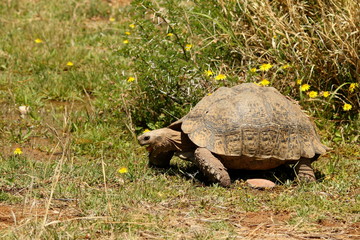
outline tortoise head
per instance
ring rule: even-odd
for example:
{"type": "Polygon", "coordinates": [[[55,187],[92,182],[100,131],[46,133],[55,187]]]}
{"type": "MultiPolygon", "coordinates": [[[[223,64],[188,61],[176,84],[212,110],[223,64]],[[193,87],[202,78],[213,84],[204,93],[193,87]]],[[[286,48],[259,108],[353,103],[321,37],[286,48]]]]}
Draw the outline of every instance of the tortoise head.
{"type": "Polygon", "coordinates": [[[141,135],[137,138],[140,145],[147,146],[146,148],[149,153],[149,164],[154,165],[160,167],[164,167],[168,166],[174,152],[178,150],[175,144],[181,142],[181,132],[176,131],[168,128],[163,128],[161,129],[155,130],[145,133],[141,135]]]}
{"type": "Polygon", "coordinates": [[[145,146],[147,146],[147,150],[150,152],[154,151],[167,152],[172,150],[176,150],[175,145],[174,147],[174,142],[176,142],[179,137],[181,133],[177,131],[172,130],[168,128],[161,128],[163,129],[159,129],[144,133],[137,138],[140,145],[145,146]]]}

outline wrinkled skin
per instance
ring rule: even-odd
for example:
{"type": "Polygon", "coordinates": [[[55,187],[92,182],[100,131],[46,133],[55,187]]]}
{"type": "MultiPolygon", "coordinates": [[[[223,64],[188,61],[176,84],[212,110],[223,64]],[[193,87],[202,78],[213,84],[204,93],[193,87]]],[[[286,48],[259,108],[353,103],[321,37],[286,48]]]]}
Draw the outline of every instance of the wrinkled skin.
{"type": "Polygon", "coordinates": [[[143,146],[148,146],[147,149],[149,152],[149,165],[159,167],[168,167],[171,159],[175,152],[194,152],[196,147],[188,138],[184,133],[167,128],[162,128],[164,129],[160,129],[145,133],[138,137],[139,144],[143,146]]]}

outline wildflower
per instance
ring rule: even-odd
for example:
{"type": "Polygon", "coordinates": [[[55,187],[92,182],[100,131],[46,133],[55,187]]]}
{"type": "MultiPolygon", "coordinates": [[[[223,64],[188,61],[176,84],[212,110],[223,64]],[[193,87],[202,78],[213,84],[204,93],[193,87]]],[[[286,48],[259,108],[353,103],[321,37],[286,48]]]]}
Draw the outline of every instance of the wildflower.
{"type": "Polygon", "coordinates": [[[35,43],[39,43],[38,44],[43,42],[44,41],[38,38],[34,40],[35,43]]]}
{"type": "Polygon", "coordinates": [[[127,31],[124,33],[127,35],[131,35],[131,33],[127,31]]]}
{"type": "Polygon", "coordinates": [[[352,105],[350,104],[345,103],[343,106],[343,109],[344,111],[348,111],[352,109],[352,105]]]}
{"type": "Polygon", "coordinates": [[[17,155],[21,155],[23,153],[21,149],[22,148],[17,148],[14,150],[14,154],[17,155]]]}
{"type": "Polygon", "coordinates": [[[212,94],[213,93],[208,93],[207,96],[211,96],[212,94]]]}
{"type": "Polygon", "coordinates": [[[323,97],[327,98],[330,94],[328,91],[326,91],[322,93],[323,97]]]}
{"type": "Polygon", "coordinates": [[[220,75],[215,76],[215,80],[225,80],[226,79],[226,75],[222,74],[218,74],[220,75]]]}
{"type": "Polygon", "coordinates": [[[260,71],[267,71],[274,66],[270,64],[262,64],[259,68],[260,71]]]}
{"type": "Polygon", "coordinates": [[[132,82],[136,79],[133,77],[129,77],[127,80],[127,82],[132,82]]]}
{"type": "Polygon", "coordinates": [[[259,83],[261,86],[266,86],[270,84],[270,82],[266,79],[261,80],[259,83]]]}
{"type": "Polygon", "coordinates": [[[122,167],[118,169],[118,173],[122,174],[127,173],[128,173],[128,169],[126,167],[122,167]]]}
{"type": "Polygon", "coordinates": [[[258,70],[256,68],[252,68],[251,67],[250,72],[254,73],[258,70]]]}
{"type": "Polygon", "coordinates": [[[150,132],[150,130],[148,129],[146,129],[142,132],[145,133],[150,132]]]}
{"type": "Polygon", "coordinates": [[[214,73],[210,70],[205,70],[204,73],[207,77],[208,75],[208,77],[213,75],[214,73]]]}
{"type": "Polygon", "coordinates": [[[72,65],[73,67],[74,63],[70,61],[69,62],[68,61],[66,65],[71,67],[72,65]]]}
{"type": "Polygon", "coordinates": [[[129,27],[133,29],[134,27],[135,29],[135,24],[130,24],[129,27]]]}
{"type": "Polygon", "coordinates": [[[354,90],[357,86],[358,88],[358,83],[351,83],[349,87],[349,92],[352,92],[350,93],[354,92],[354,90]]]}
{"type": "Polygon", "coordinates": [[[109,19],[110,22],[114,22],[115,20],[116,19],[112,17],[110,18],[109,19]]]}
{"type": "Polygon", "coordinates": [[[318,92],[314,91],[310,91],[308,94],[310,98],[316,98],[318,96],[318,92]]]}
{"type": "Polygon", "coordinates": [[[193,47],[192,46],[191,44],[186,44],[185,49],[187,51],[191,51],[189,50],[193,47]]]}
{"type": "Polygon", "coordinates": [[[169,37],[171,37],[175,34],[171,33],[168,33],[167,36],[169,37]]]}
{"type": "Polygon", "coordinates": [[[299,85],[301,85],[302,81],[302,79],[299,79],[295,82],[299,85]]]}
{"type": "Polygon", "coordinates": [[[292,67],[291,66],[290,64],[286,64],[280,68],[285,69],[292,67]]]}
{"type": "Polygon", "coordinates": [[[129,40],[124,40],[123,42],[124,44],[128,44],[129,42],[129,40]]]}
{"type": "Polygon", "coordinates": [[[300,91],[306,91],[310,89],[310,85],[306,84],[304,84],[300,86],[300,91]]]}

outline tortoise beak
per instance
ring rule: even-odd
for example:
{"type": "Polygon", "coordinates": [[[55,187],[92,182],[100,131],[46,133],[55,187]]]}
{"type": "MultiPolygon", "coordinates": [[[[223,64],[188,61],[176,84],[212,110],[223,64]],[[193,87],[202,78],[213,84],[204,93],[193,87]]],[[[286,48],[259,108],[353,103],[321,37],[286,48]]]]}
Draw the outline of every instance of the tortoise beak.
{"type": "Polygon", "coordinates": [[[150,137],[144,134],[139,136],[138,137],[137,139],[139,143],[142,146],[146,146],[146,150],[151,153],[153,150],[153,146],[152,148],[149,142],[150,138],[150,137]]]}

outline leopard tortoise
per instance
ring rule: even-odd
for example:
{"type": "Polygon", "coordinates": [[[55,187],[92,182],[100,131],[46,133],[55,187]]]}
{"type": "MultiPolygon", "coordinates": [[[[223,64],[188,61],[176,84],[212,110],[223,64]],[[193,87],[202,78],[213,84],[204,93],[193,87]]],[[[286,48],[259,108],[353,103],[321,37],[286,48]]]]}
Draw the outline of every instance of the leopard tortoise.
{"type": "Polygon", "coordinates": [[[284,96],[273,87],[262,87],[252,83],[244,83],[231,88],[221,87],[212,94],[203,98],[187,115],[165,128],[159,129],[144,133],[138,137],[140,145],[148,146],[149,156],[149,165],[160,167],[168,167],[171,159],[175,153],[181,158],[193,161],[208,180],[213,183],[217,183],[223,186],[229,186],[231,182],[227,169],[266,170],[274,168],[284,164],[295,164],[295,170],[300,181],[315,181],[315,174],[310,164],[329,149],[321,143],[313,124],[307,115],[303,112],[298,104],[284,96]]]}

